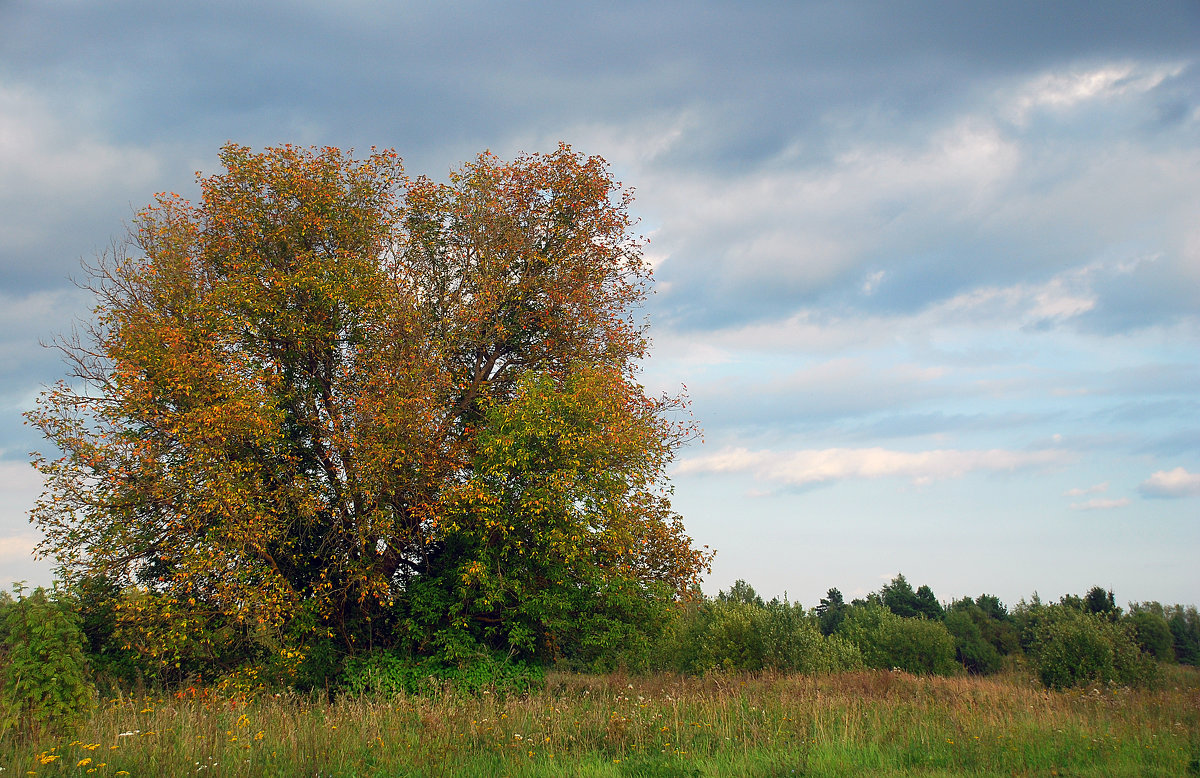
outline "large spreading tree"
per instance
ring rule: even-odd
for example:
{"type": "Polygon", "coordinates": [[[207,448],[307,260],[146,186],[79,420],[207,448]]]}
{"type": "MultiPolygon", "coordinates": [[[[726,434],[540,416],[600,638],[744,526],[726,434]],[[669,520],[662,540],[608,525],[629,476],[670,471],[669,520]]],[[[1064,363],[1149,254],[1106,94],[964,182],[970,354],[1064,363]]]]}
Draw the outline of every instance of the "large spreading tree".
{"type": "Polygon", "coordinates": [[[453,657],[491,648],[544,657],[580,646],[688,590],[707,563],[671,510],[664,469],[689,429],[672,421],[673,398],[650,398],[635,379],[647,342],[639,312],[650,276],[629,214],[630,194],[613,180],[602,158],[581,156],[567,147],[506,162],[484,153],[441,183],[407,176],[390,150],[357,160],[335,149],[272,148],[260,153],[231,144],[220,153],[225,172],[200,179],[200,203],[165,194],[137,216],[129,244],[102,257],[93,269],[94,321],[61,345],[72,367],[72,378],[46,391],[30,417],[62,454],[35,459],[47,486],[32,515],[65,577],[118,590],[126,644],[160,659],[218,655],[231,644],[301,654],[320,639],[351,652],[384,645],[453,657]]]}

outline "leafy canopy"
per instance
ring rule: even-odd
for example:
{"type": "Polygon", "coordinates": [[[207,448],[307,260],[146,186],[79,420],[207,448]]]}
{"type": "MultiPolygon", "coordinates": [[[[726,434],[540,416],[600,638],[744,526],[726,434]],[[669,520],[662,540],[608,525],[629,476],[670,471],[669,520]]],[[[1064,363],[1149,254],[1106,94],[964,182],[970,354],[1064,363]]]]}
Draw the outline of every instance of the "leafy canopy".
{"type": "Polygon", "coordinates": [[[651,279],[628,210],[631,199],[598,157],[585,157],[566,147],[505,162],[485,153],[452,174],[447,184],[408,176],[392,150],[356,159],[336,149],[270,148],[260,153],[228,144],[219,155],[226,171],[201,179],[199,204],[168,193],[138,215],[129,245],[102,257],[92,273],[96,318],[82,335],[60,341],[74,378],[46,391],[30,417],[62,454],[35,459],[48,484],[32,515],[67,577],[100,576],[124,592],[120,617],[127,643],[166,662],[214,663],[229,653],[305,646],[320,637],[350,651],[381,645],[457,655],[482,647],[539,654],[560,652],[579,613],[630,612],[628,598],[673,598],[693,584],[709,556],[693,548],[668,500],[664,469],[690,429],[669,420],[678,398],[648,398],[634,376],[648,344],[637,312],[651,279]]]}

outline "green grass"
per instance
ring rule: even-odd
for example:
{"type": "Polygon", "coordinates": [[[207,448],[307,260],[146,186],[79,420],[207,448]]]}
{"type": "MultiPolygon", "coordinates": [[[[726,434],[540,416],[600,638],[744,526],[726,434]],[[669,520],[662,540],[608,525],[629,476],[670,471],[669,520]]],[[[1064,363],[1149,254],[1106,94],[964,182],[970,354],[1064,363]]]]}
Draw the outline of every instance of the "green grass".
{"type": "Polygon", "coordinates": [[[1106,689],[1048,692],[1021,674],[992,679],[916,677],[900,673],[864,672],[822,677],[790,676],[629,677],[550,674],[543,692],[520,697],[445,695],[433,698],[340,698],[330,701],[324,695],[268,694],[245,700],[202,692],[198,695],[121,697],[105,699],[73,739],[37,742],[8,741],[0,745],[1,775],[440,776],[590,776],[594,778],[649,778],[663,776],[948,776],[952,775],[1175,776],[1200,773],[1200,672],[1172,667],[1162,688],[1152,690],[1106,689]]]}

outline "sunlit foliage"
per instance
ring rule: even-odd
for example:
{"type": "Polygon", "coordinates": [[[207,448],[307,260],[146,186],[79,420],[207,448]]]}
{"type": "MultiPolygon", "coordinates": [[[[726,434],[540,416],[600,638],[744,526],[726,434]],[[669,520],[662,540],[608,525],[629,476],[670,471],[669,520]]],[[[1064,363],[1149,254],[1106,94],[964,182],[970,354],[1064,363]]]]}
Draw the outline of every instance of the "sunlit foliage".
{"type": "Polygon", "coordinates": [[[93,269],[94,322],[61,344],[73,376],[46,392],[30,417],[62,454],[36,459],[48,486],[32,515],[69,580],[98,576],[121,593],[117,616],[124,645],[180,669],[230,665],[254,653],[290,656],[391,646],[455,656],[487,648],[553,656],[576,614],[603,608],[607,591],[668,600],[686,591],[706,565],[670,508],[663,470],[690,429],[668,420],[677,398],[649,399],[634,376],[647,347],[643,322],[635,316],[650,278],[628,210],[630,194],[613,180],[603,160],[560,148],[506,162],[484,153],[440,183],[406,176],[397,154],[384,150],[358,160],[336,149],[271,148],[261,153],[230,144],[220,152],[225,172],[200,179],[200,202],[164,194],[136,217],[130,244],[104,256],[93,269]]]}

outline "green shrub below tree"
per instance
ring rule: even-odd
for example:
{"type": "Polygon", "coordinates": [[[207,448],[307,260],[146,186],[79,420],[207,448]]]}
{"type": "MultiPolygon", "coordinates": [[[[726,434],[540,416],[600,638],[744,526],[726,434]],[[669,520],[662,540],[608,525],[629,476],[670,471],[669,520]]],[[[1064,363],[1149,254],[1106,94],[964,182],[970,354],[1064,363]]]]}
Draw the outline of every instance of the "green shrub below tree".
{"type": "Polygon", "coordinates": [[[19,583],[14,588],[16,599],[5,594],[0,603],[0,736],[13,729],[21,737],[69,732],[82,721],[94,703],[95,691],[90,679],[88,663],[83,651],[84,637],[79,625],[79,617],[69,600],[60,597],[57,590],[48,591],[40,587],[27,594],[19,583]]]}

